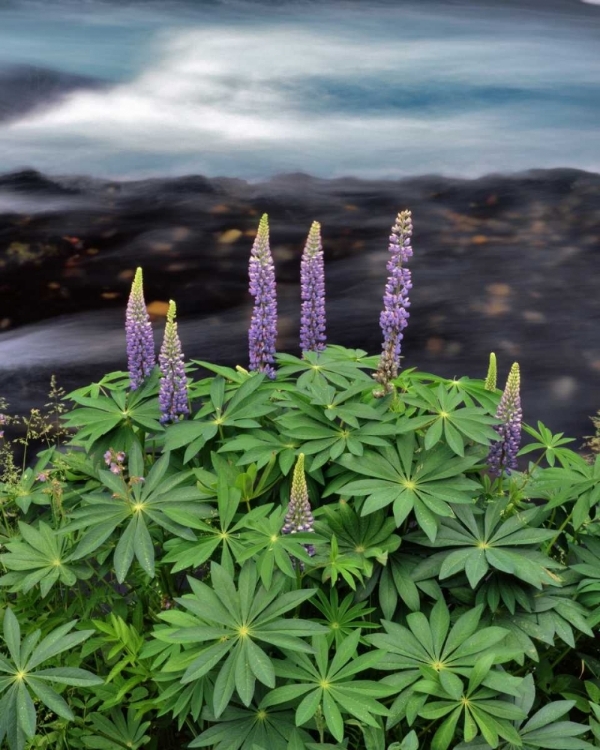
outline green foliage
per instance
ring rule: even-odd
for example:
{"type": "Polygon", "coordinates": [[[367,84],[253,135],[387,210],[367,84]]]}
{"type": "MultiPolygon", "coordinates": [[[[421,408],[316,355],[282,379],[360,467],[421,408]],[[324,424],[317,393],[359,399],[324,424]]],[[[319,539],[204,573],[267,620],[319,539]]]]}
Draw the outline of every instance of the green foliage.
{"type": "Polygon", "coordinates": [[[70,720],[75,718],[70,706],[51,685],[68,685],[82,687],[100,684],[104,681],[87,670],[74,667],[40,666],[61,654],[78,646],[91,635],[93,631],[70,632],[77,622],[71,621],[49,632],[41,641],[42,631],[38,629],[30,633],[22,640],[19,622],[12,609],[6,609],[4,615],[2,644],[8,654],[0,654],[0,694],[4,694],[0,700],[0,744],[5,737],[11,750],[20,750],[25,747],[27,740],[35,736],[37,723],[37,712],[34,698],[45,707],[61,717],[70,720]]]}
{"type": "Polygon", "coordinates": [[[49,439],[34,468],[6,468],[0,491],[0,611],[4,619],[0,651],[0,746],[54,750],[193,747],[220,750],[501,750],[554,748],[580,750],[600,746],[600,659],[595,638],[600,619],[600,458],[593,462],[567,447],[570,440],[540,424],[524,429],[533,441],[520,450],[525,470],[493,479],[485,466],[500,394],[482,380],[448,379],[404,369],[385,398],[373,396],[377,357],[331,345],[320,354],[278,355],[277,379],[204,362],[193,362],[210,374],[196,379],[188,365],[191,418],[165,427],[159,424],[157,372],[136,392],[129,392],[126,373],[115,373],[69,396],[74,408],[62,418],[70,434],[35,426],[36,433],[63,439],[57,451],[49,439]],[[292,485],[292,469],[301,453],[305,456],[305,476],[314,519],[311,532],[282,533],[292,485]]]}

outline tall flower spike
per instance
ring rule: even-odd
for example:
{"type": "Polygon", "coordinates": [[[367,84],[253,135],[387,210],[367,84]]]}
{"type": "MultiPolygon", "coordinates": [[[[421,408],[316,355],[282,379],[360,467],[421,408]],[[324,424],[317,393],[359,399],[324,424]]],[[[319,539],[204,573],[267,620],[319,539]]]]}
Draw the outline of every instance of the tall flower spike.
{"type": "Polygon", "coordinates": [[[177,422],[189,413],[187,393],[187,382],[181,345],[177,330],[177,323],[175,322],[176,306],[174,301],[170,301],[168,310],[163,342],[159,357],[161,376],[159,395],[159,403],[161,414],[160,422],[163,424],[170,421],[177,422]]]}
{"type": "Polygon", "coordinates": [[[520,373],[518,363],[514,363],[511,368],[503,394],[500,401],[496,415],[498,419],[502,419],[502,424],[493,426],[500,436],[500,440],[493,442],[490,448],[487,461],[490,473],[498,477],[504,469],[509,476],[512,470],[517,469],[517,462],[516,457],[520,446],[521,434],[522,413],[520,395],[520,373]]]}
{"type": "Polygon", "coordinates": [[[153,333],[143,294],[143,286],[142,269],[138,267],[132,285],[126,312],[126,331],[128,367],[130,378],[130,386],[132,390],[136,390],[147,376],[151,373],[156,363],[153,333]]]}
{"type": "Polygon", "coordinates": [[[380,316],[380,325],[384,338],[378,369],[373,378],[383,386],[383,391],[375,395],[383,395],[392,391],[390,381],[397,377],[400,363],[401,344],[403,337],[402,331],[407,325],[409,314],[406,309],[410,306],[408,293],[412,287],[411,271],[403,266],[414,254],[411,246],[412,226],[412,216],[410,211],[403,211],[398,214],[389,239],[389,251],[391,255],[386,267],[390,274],[387,280],[384,297],[384,309],[380,316]]]}
{"type": "Polygon", "coordinates": [[[490,391],[496,391],[497,371],[496,356],[494,352],[490,353],[488,370],[484,385],[485,390],[490,391]]]}
{"type": "Polygon", "coordinates": [[[250,370],[262,372],[272,379],[275,378],[274,360],[277,331],[277,307],[274,265],[269,245],[269,230],[267,214],[263,214],[259,224],[257,235],[252,248],[249,266],[249,290],[254,299],[254,305],[249,333],[249,348],[250,370]]]}
{"type": "Polygon", "coordinates": [[[301,260],[301,314],[300,347],[302,351],[322,351],[325,347],[326,338],[324,261],[319,223],[315,221],[311,226],[301,260]]]}
{"type": "MultiPolygon", "coordinates": [[[[282,532],[284,534],[291,534],[299,532],[314,532],[314,520],[311,508],[306,480],[304,470],[304,455],[302,452],[298,457],[293,473],[291,493],[288,507],[282,532]]],[[[305,545],[308,554],[312,556],[315,551],[313,545],[305,545]]]]}

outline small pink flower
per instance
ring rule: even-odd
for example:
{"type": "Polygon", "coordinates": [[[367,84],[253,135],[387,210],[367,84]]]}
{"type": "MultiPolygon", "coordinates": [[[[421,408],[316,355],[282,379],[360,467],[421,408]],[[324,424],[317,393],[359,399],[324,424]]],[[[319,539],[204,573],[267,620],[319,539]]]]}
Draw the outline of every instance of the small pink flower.
{"type": "Polygon", "coordinates": [[[113,474],[118,475],[121,473],[121,467],[114,463],[111,463],[110,468],[110,470],[113,474]]]}
{"type": "Polygon", "coordinates": [[[41,482],[45,482],[48,480],[49,476],[49,472],[41,472],[37,475],[36,480],[41,482]]]}

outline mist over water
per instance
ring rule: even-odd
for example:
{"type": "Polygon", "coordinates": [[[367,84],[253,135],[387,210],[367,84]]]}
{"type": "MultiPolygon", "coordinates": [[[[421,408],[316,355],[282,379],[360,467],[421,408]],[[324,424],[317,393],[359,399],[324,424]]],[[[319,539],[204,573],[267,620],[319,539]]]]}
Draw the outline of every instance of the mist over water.
{"type": "Polygon", "coordinates": [[[534,167],[570,166],[600,172],[600,11],[582,3],[389,3],[125,3],[12,3],[0,7],[0,70],[26,64],[91,78],[90,84],[46,98],[40,89],[40,106],[0,125],[0,172],[27,166],[52,174],[74,173],[126,179],[195,173],[232,176],[258,180],[281,172],[302,171],[322,177],[352,176],[393,178],[410,174],[437,173],[472,177],[495,171],[508,172],[534,167]],[[91,80],[104,84],[94,89],[91,80]]]}

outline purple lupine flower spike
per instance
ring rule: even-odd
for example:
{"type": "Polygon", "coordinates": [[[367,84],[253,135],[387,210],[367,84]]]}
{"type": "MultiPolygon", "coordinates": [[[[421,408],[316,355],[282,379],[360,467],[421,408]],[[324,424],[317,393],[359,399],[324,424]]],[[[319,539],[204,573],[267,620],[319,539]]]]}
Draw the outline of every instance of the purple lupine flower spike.
{"type": "Polygon", "coordinates": [[[274,265],[269,245],[269,230],[267,214],[263,214],[259,224],[257,235],[252,248],[249,266],[249,290],[255,301],[249,332],[249,348],[250,370],[264,372],[271,380],[275,378],[274,360],[277,331],[277,307],[274,265]]]}
{"type": "MultiPolygon", "coordinates": [[[[304,469],[304,455],[302,452],[298,457],[296,464],[294,468],[290,498],[284,524],[282,528],[282,534],[293,534],[299,532],[314,532],[314,520],[310,503],[304,469]]],[[[315,553],[314,545],[304,545],[307,552],[312,557],[315,553]]]]}
{"type": "Polygon", "coordinates": [[[161,376],[159,395],[159,403],[161,414],[160,422],[163,424],[170,421],[177,422],[189,413],[187,390],[187,380],[184,367],[184,362],[181,345],[177,331],[177,323],[175,322],[176,308],[175,302],[170,301],[167,316],[164,338],[159,357],[161,376]]]}
{"type": "Polygon", "coordinates": [[[390,274],[386,284],[384,298],[384,309],[380,316],[380,324],[384,337],[379,365],[374,377],[383,387],[383,391],[374,395],[383,395],[392,391],[390,381],[398,376],[403,329],[407,326],[409,315],[407,309],[410,305],[408,293],[412,287],[411,271],[403,266],[414,254],[411,246],[412,226],[412,216],[409,210],[399,213],[389,239],[389,251],[391,255],[386,267],[390,274]]]}
{"type": "Polygon", "coordinates": [[[519,450],[521,438],[522,412],[520,394],[520,372],[518,363],[514,363],[511,368],[504,391],[497,410],[496,417],[502,420],[502,424],[493,426],[500,436],[500,440],[493,442],[490,448],[487,461],[490,473],[495,476],[499,476],[504,469],[509,476],[517,467],[517,454],[519,450]]]}
{"type": "Polygon", "coordinates": [[[303,352],[308,351],[318,352],[324,350],[326,338],[324,261],[319,223],[315,221],[311,226],[301,260],[301,296],[302,302],[301,311],[300,347],[303,352]]]}
{"type": "Polygon", "coordinates": [[[142,268],[137,268],[129,297],[126,314],[126,330],[128,365],[131,389],[136,390],[147,376],[151,373],[156,363],[153,333],[144,298],[143,289],[142,268]]]}

